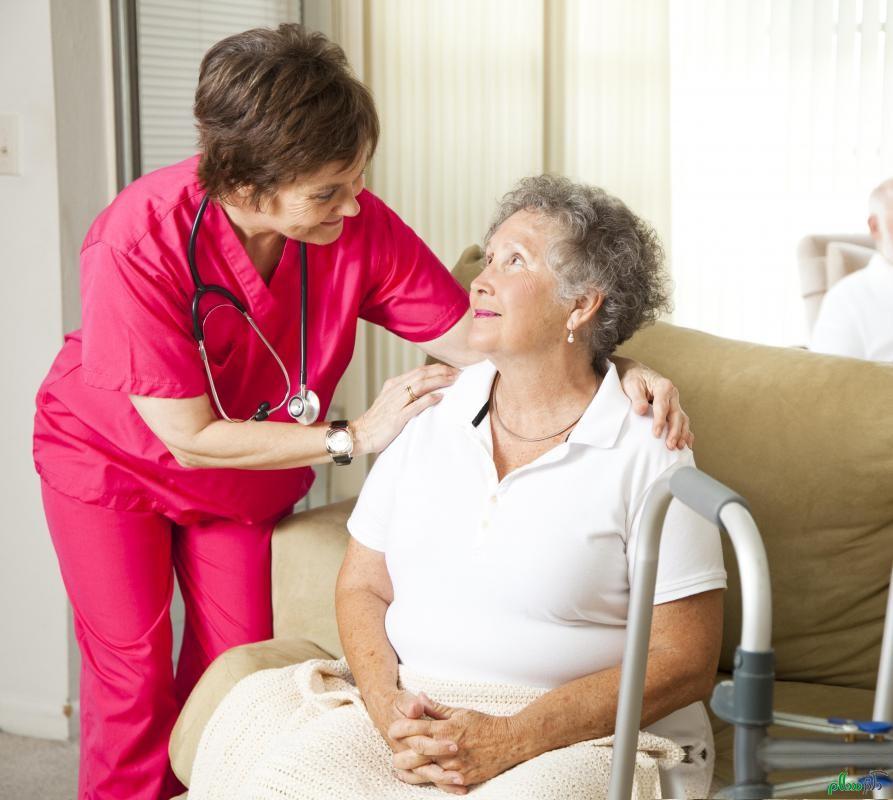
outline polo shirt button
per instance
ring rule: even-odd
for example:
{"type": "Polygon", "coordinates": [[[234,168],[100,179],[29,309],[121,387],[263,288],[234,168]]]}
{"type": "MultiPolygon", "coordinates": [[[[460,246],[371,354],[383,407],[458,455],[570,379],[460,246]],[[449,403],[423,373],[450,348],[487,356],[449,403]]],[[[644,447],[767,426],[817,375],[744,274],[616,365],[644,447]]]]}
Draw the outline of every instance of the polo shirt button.
{"type": "Polygon", "coordinates": [[[494,504],[498,502],[497,501],[498,499],[496,495],[492,495],[490,498],[490,502],[494,504]]]}

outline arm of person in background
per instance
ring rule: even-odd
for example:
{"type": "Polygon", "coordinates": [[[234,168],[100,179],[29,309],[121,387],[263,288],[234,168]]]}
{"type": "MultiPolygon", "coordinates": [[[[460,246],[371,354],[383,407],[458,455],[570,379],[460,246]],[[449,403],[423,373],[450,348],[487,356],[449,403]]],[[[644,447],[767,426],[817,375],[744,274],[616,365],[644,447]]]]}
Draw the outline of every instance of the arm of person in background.
{"type": "MultiPolygon", "coordinates": [[[[614,356],[612,360],[617,368],[623,390],[632,403],[634,412],[644,416],[652,406],[654,415],[653,432],[657,438],[666,431],[666,445],[668,449],[681,449],[694,446],[694,435],[691,430],[689,417],[681,407],[679,391],[671,381],[645,365],[630,359],[614,356]]],[[[428,356],[462,369],[483,359],[481,355],[468,349],[467,340],[472,317],[469,310],[456,324],[440,337],[418,345],[428,356]]]]}
{"type": "MultiPolygon", "coordinates": [[[[309,426],[275,421],[233,423],[218,419],[207,395],[190,398],[166,398],[130,395],[131,402],[149,428],[165,445],[181,466],[196,468],[284,469],[329,462],[331,458],[324,447],[328,424],[324,422],[309,426]]],[[[394,439],[412,417],[438,402],[441,396],[437,391],[452,384],[459,371],[446,365],[422,366],[386,382],[370,409],[349,425],[354,438],[354,456],[380,452],[394,439]],[[419,399],[408,404],[405,388],[409,384],[419,399]]]]}
{"type": "MultiPolygon", "coordinates": [[[[407,748],[407,744],[390,738],[387,732],[392,723],[401,719],[419,719],[425,712],[437,719],[437,711],[413,693],[398,688],[398,658],[385,632],[385,614],[393,598],[393,588],[386,566],[384,553],[367,547],[351,537],[336,584],[336,613],[340,636],[347,661],[372,721],[395,754],[407,748]]],[[[423,748],[427,754],[415,767],[413,783],[435,783],[447,793],[465,794],[466,788],[451,785],[457,778],[461,783],[462,775],[444,769],[431,761],[431,757],[448,755],[458,749],[453,742],[432,740],[423,748]]]]}
{"type": "MultiPolygon", "coordinates": [[[[621,665],[582,677],[553,689],[511,717],[497,717],[434,703],[421,694],[421,700],[432,705],[442,720],[397,719],[389,726],[389,736],[410,746],[394,755],[393,760],[396,769],[407,770],[429,757],[421,754],[436,740],[454,741],[460,749],[453,755],[435,757],[436,763],[446,771],[462,773],[465,787],[477,784],[547,751],[613,734],[616,717],[621,665]]],[[[716,589],[654,606],[640,728],[648,726],[670,713],[710,695],[718,665],[722,626],[722,590],[716,589]]]]}

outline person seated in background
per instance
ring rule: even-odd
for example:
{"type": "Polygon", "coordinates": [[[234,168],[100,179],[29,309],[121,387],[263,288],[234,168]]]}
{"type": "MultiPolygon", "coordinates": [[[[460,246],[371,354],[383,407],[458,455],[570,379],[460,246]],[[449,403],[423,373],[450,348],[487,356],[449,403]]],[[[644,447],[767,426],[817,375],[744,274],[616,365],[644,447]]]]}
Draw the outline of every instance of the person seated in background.
{"type": "MultiPolygon", "coordinates": [[[[336,587],[337,617],[346,660],[310,662],[254,674],[235,685],[206,726],[196,755],[190,800],[238,798],[428,798],[433,788],[484,798],[601,796],[607,788],[611,759],[597,740],[613,735],[638,529],[648,491],[668,471],[694,462],[691,450],[671,451],[652,436],[651,419],[634,414],[610,358],[615,349],[668,305],[661,244],[651,228],[607,192],[553,176],[523,179],[503,200],[486,239],[485,267],[471,284],[472,325],[468,344],[486,359],[464,370],[438,403],[418,415],[377,459],[347,525],[350,539],[336,587]]],[[[660,746],[671,746],[675,754],[662,796],[707,797],[715,758],[710,724],[702,701],[712,690],[719,658],[726,577],[718,529],[676,501],[668,512],[660,549],[642,721],[657,748],[640,743],[636,770],[660,763],[660,746]]],[[[640,796],[657,796],[660,787],[639,785],[640,796]]]]}
{"type": "Polygon", "coordinates": [[[888,179],[875,188],[870,195],[868,226],[877,251],[865,268],[849,275],[831,287],[825,296],[811,338],[810,349],[818,352],[877,361],[893,362],[893,179],[888,179]]]}

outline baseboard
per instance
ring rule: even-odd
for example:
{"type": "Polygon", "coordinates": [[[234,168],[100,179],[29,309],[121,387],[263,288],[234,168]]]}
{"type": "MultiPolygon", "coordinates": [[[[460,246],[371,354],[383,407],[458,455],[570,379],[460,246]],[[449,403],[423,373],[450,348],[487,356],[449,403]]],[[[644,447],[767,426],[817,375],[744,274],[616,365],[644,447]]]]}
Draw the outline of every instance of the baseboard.
{"type": "Polygon", "coordinates": [[[63,741],[68,741],[71,737],[73,719],[76,721],[79,710],[71,705],[24,700],[12,696],[0,695],[0,730],[17,735],[63,741]]]}
{"type": "Polygon", "coordinates": [[[71,710],[69,721],[69,739],[72,741],[77,741],[80,737],[80,709],[79,700],[75,700],[70,706],[71,710]]]}

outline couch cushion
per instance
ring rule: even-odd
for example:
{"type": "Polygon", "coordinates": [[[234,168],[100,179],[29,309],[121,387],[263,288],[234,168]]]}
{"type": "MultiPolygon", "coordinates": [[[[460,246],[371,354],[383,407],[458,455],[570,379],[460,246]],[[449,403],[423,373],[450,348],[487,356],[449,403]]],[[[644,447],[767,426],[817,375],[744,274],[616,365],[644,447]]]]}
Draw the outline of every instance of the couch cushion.
{"type": "MultiPolygon", "coordinates": [[[[874,687],[893,553],[893,366],[729,340],[662,323],[641,331],[620,352],[648,364],[676,382],[696,435],[695,456],[700,468],[747,497],[767,550],[773,595],[773,640],[778,680],[808,681],[869,689],[874,687]]],[[[721,669],[729,672],[741,627],[740,581],[728,537],[722,539],[730,586],[725,598],[725,619],[721,669]]]]}
{"type": "MultiPolygon", "coordinates": [[[[774,710],[825,717],[840,716],[857,719],[870,719],[873,706],[873,691],[827,686],[817,684],[781,681],[774,684],[774,710]]],[[[734,728],[718,718],[708,709],[715,736],[716,760],[713,779],[723,787],[734,781],[733,752],[734,728]]],[[[833,742],[835,737],[777,726],[770,726],[769,733],[774,738],[813,738],[833,742]]],[[[774,784],[815,777],[826,772],[791,771],[770,774],[770,782],[774,784]]],[[[835,792],[833,797],[866,797],[860,793],[835,792]]],[[[800,796],[827,797],[827,791],[800,796]]],[[[732,676],[720,673],[718,680],[728,680],[732,676]]],[[[846,764],[842,762],[836,772],[846,768],[846,764]]],[[[836,774],[832,768],[827,774],[836,774]]]]}
{"type": "Polygon", "coordinates": [[[327,651],[338,657],[343,655],[335,618],[335,584],[349,536],[346,529],[346,521],[353,508],[355,498],[339,503],[293,515],[280,522],[272,539],[272,587],[275,637],[302,637],[317,643],[327,651]]]}
{"type": "Polygon", "coordinates": [[[276,639],[232,648],[220,655],[208,668],[190,695],[172,731],[169,744],[169,753],[174,773],[184,785],[189,786],[192,768],[202,731],[212,714],[228,691],[241,679],[260,670],[278,668],[316,658],[332,658],[330,654],[311,642],[301,639],[276,639]]]}

